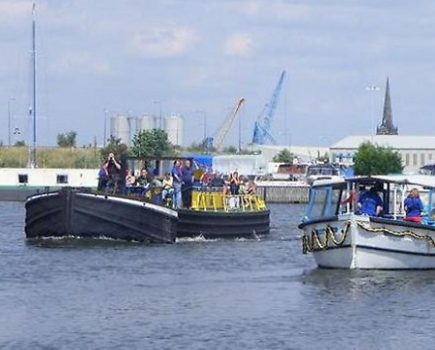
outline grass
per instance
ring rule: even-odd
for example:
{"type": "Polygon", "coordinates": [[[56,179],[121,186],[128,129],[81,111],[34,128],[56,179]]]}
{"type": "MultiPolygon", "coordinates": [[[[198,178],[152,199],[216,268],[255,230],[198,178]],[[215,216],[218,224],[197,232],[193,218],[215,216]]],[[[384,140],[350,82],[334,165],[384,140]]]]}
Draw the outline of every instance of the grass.
{"type": "MultiPolygon", "coordinates": [[[[37,148],[37,163],[39,168],[99,168],[101,159],[100,153],[99,149],[89,148],[37,148]]],[[[0,168],[19,168],[26,167],[28,163],[28,147],[0,147],[0,168]]]]}

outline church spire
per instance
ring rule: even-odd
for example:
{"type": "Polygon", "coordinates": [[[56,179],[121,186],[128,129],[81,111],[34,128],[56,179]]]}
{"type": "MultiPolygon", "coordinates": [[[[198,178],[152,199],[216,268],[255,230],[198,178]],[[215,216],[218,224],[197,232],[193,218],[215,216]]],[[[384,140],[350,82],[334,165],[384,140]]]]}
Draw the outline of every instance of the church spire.
{"type": "Polygon", "coordinates": [[[383,113],[383,117],[381,125],[377,127],[377,131],[376,134],[379,135],[397,135],[398,133],[398,128],[393,126],[392,112],[390,92],[389,83],[389,78],[387,77],[386,89],[385,96],[383,113]]]}

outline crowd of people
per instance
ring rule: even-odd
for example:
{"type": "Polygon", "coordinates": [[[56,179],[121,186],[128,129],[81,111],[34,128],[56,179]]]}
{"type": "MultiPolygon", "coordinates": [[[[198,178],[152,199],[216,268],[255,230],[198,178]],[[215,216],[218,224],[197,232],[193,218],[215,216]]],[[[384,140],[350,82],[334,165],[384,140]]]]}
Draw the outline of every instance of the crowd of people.
{"type": "Polygon", "coordinates": [[[110,153],[106,161],[101,164],[99,175],[98,190],[106,193],[110,192],[115,193],[134,194],[144,197],[153,189],[159,189],[159,196],[161,202],[176,209],[183,208],[190,208],[192,203],[192,193],[193,189],[201,191],[221,191],[223,195],[254,195],[257,190],[254,181],[244,177],[236,171],[226,176],[224,174],[209,170],[198,169],[194,170],[189,159],[182,161],[178,159],[174,161],[171,171],[166,173],[161,177],[155,172],[150,173],[146,168],[142,168],[137,176],[130,170],[126,170],[124,182],[122,176],[122,168],[120,162],[116,160],[114,154],[110,153]]]}

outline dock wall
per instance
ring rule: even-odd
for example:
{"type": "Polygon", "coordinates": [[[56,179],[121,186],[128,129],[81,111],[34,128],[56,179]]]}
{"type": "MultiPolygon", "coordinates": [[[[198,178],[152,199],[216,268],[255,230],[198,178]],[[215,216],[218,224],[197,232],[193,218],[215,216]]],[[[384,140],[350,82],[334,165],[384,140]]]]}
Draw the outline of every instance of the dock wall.
{"type": "Polygon", "coordinates": [[[263,198],[266,203],[307,203],[309,196],[309,186],[290,186],[292,187],[284,186],[259,186],[257,189],[257,194],[263,198]]]}

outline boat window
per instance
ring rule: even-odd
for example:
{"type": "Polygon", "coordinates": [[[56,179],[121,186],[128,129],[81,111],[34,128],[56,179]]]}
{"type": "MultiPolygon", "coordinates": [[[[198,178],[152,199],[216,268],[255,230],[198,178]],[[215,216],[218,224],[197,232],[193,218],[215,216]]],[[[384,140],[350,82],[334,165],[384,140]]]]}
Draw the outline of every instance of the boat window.
{"type": "Polygon", "coordinates": [[[341,196],[341,189],[334,189],[331,187],[322,187],[318,188],[312,188],[310,191],[310,196],[309,203],[306,214],[306,220],[318,219],[324,217],[333,216],[338,214],[339,203],[341,196]]]}
{"type": "Polygon", "coordinates": [[[28,182],[28,174],[18,174],[18,182],[21,184],[27,184],[28,182]]]}
{"type": "Polygon", "coordinates": [[[56,183],[59,184],[68,184],[68,175],[64,174],[58,174],[57,177],[56,183]]]}

